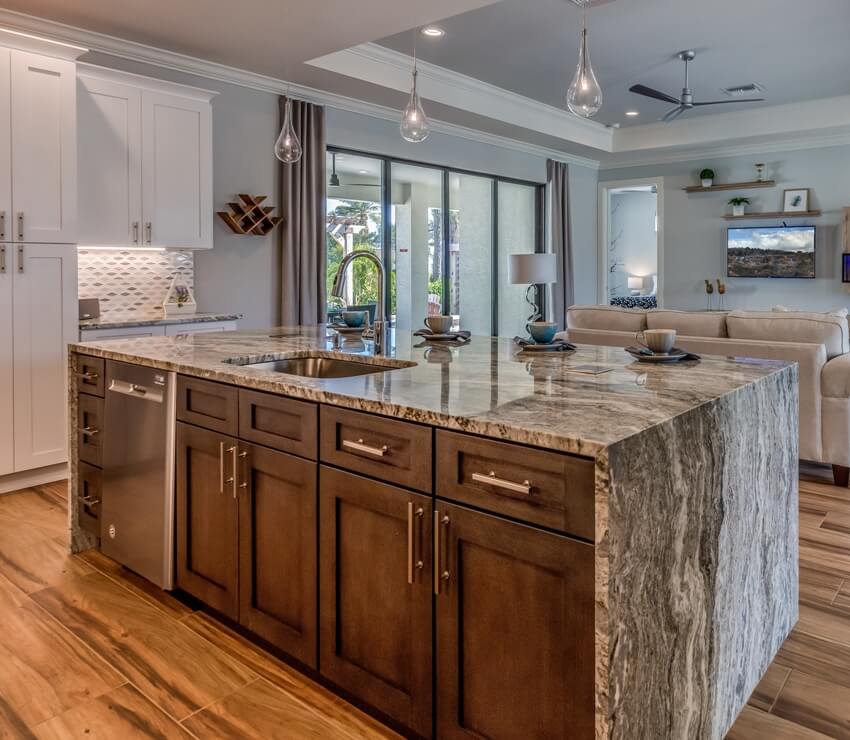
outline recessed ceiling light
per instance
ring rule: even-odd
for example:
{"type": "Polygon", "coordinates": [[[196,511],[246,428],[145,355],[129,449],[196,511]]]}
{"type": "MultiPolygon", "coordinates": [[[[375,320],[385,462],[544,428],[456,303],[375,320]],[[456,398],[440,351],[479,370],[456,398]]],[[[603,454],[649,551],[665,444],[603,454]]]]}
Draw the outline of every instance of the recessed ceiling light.
{"type": "Polygon", "coordinates": [[[630,110],[625,112],[625,115],[629,117],[635,117],[640,115],[639,111],[630,110]]]}
{"type": "Polygon", "coordinates": [[[436,38],[441,37],[445,35],[445,30],[437,26],[427,26],[421,29],[422,35],[429,37],[436,38]]]}
{"type": "Polygon", "coordinates": [[[364,169],[360,169],[362,170],[359,170],[359,174],[368,174],[368,171],[364,169]]]}

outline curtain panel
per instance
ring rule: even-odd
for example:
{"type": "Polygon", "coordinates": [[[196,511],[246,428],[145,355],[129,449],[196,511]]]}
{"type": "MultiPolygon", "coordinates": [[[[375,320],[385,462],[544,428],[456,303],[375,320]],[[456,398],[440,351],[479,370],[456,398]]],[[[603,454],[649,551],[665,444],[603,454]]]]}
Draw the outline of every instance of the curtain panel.
{"type": "MultiPolygon", "coordinates": [[[[309,325],[325,321],[326,261],[325,236],[326,185],[325,170],[326,148],[325,117],[324,107],[303,101],[291,100],[291,113],[294,130],[300,141],[303,152],[301,159],[293,164],[279,163],[281,173],[280,212],[284,220],[279,232],[281,260],[281,324],[286,325],[309,325]]],[[[280,121],[279,131],[283,124],[286,96],[279,99],[280,121]]]]}
{"type": "Polygon", "coordinates": [[[574,303],[573,257],[570,233],[569,190],[568,167],[566,163],[549,159],[547,163],[547,191],[549,207],[550,250],[557,255],[557,279],[552,288],[553,304],[551,320],[556,321],[561,329],[565,328],[566,309],[574,303]]]}

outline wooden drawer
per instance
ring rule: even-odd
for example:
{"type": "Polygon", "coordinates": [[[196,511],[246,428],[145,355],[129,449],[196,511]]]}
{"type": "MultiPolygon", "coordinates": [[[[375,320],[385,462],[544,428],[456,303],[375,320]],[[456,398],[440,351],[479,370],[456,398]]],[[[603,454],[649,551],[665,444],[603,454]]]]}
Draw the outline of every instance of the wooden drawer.
{"type": "Polygon", "coordinates": [[[470,504],[479,508],[591,540],[594,536],[594,462],[590,460],[509,443],[499,442],[442,430],[437,430],[437,496],[470,504]]]}
{"type": "Polygon", "coordinates": [[[300,401],[267,393],[239,389],[239,435],[241,439],[313,460],[317,460],[317,448],[318,406],[313,403],[300,401]]]}
{"type": "Polygon", "coordinates": [[[78,355],[77,360],[77,392],[103,397],[105,394],[105,366],[104,359],[100,358],[83,355],[78,355]]]}
{"type": "Polygon", "coordinates": [[[78,520],[81,527],[92,534],[100,537],[102,485],[102,474],[101,470],[85,463],[80,462],[78,472],[78,520]]]}
{"type": "Polygon", "coordinates": [[[78,399],[77,434],[78,448],[78,457],[82,461],[98,467],[102,467],[102,452],[104,429],[104,399],[84,394],[79,394],[78,399]]]}
{"type": "Polygon", "coordinates": [[[430,493],[432,489],[432,429],[428,427],[360,412],[322,405],[320,413],[320,461],[387,481],[430,493]]]}
{"type": "Polygon", "coordinates": [[[238,390],[235,386],[178,375],[177,386],[177,419],[201,427],[230,436],[237,436],[238,426],[238,390]]]}

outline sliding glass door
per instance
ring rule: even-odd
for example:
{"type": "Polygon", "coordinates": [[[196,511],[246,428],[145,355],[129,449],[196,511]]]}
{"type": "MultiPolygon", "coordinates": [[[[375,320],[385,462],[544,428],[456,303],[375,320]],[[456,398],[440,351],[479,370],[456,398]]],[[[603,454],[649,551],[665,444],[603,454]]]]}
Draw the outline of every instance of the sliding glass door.
{"type": "MultiPolygon", "coordinates": [[[[476,335],[514,335],[522,332],[529,311],[525,303],[526,286],[510,285],[507,266],[509,254],[542,251],[542,185],[335,149],[328,152],[328,234],[327,239],[328,293],[342,257],[353,250],[370,249],[379,254],[387,266],[388,311],[390,320],[401,330],[418,330],[428,315],[452,315],[455,328],[465,329],[476,335]]],[[[352,265],[343,301],[328,298],[328,315],[332,320],[343,306],[373,306],[377,299],[377,283],[373,266],[363,260],[352,265]]]]}

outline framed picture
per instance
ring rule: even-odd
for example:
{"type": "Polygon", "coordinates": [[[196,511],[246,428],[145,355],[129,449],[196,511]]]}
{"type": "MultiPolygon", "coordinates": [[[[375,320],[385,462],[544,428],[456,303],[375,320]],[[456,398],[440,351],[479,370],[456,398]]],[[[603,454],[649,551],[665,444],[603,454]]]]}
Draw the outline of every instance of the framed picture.
{"type": "Polygon", "coordinates": [[[800,189],[787,189],[784,191],[783,206],[783,212],[805,212],[809,210],[809,188],[802,188],[800,189]]]}

